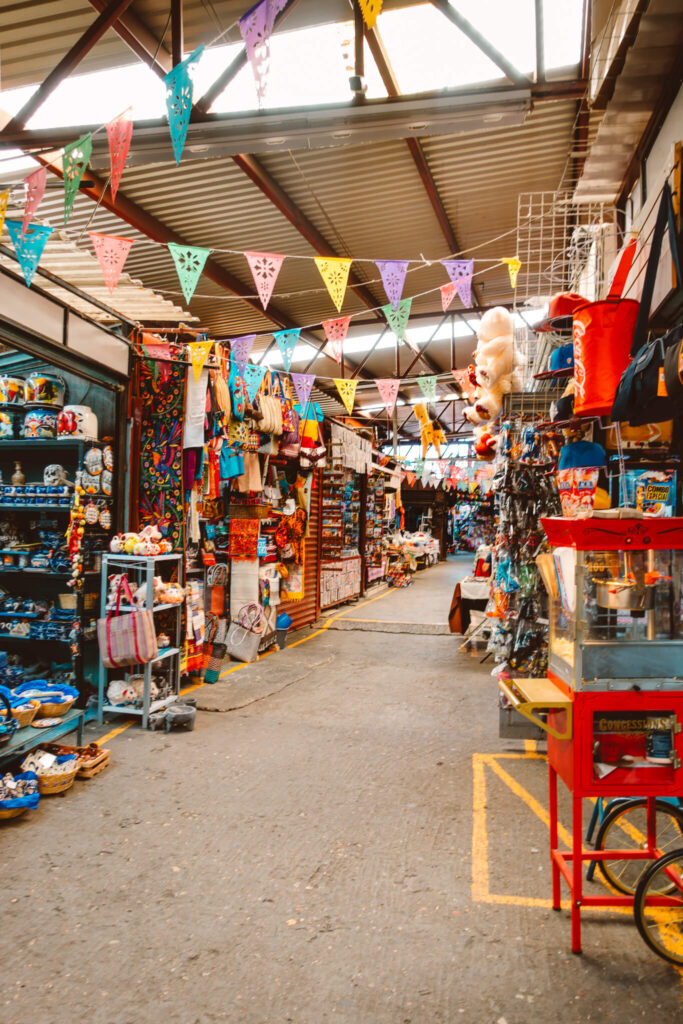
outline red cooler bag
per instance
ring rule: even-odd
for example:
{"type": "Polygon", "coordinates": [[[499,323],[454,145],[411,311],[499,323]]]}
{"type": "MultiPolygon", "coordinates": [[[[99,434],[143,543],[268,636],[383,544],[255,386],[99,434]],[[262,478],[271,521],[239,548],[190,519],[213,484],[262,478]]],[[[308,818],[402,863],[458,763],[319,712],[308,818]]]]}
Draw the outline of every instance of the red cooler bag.
{"type": "Polygon", "coordinates": [[[634,237],[623,252],[608,295],[605,300],[587,303],[573,312],[574,371],[575,379],[574,411],[576,415],[603,416],[611,413],[615,395],[622,374],[629,362],[632,342],[639,308],[638,301],[621,297],[634,258],[636,241],[634,237]]]}

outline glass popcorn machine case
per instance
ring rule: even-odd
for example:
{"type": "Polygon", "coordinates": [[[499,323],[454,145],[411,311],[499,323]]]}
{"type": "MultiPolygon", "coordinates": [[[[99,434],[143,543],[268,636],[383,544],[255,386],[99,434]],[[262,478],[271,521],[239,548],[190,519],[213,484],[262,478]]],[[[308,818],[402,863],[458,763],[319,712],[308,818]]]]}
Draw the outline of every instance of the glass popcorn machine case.
{"type": "Polygon", "coordinates": [[[550,599],[549,678],[568,691],[683,691],[683,518],[644,519],[592,519],[547,518],[542,522],[553,552],[542,557],[545,563],[543,574],[550,599]]]}

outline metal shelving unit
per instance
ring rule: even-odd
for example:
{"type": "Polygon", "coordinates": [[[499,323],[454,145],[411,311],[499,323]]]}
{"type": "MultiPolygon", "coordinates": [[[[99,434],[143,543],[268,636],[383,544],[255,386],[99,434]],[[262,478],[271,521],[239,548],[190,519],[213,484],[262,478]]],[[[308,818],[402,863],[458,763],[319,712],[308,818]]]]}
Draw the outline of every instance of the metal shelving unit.
{"type": "MultiPolygon", "coordinates": [[[[152,610],[155,614],[175,610],[175,642],[173,646],[162,649],[156,659],[141,666],[144,682],[143,697],[137,702],[118,705],[109,704],[106,700],[107,676],[110,671],[128,675],[135,666],[119,669],[107,669],[100,660],[98,694],[98,723],[102,723],[104,714],[141,715],[143,728],[147,727],[150,714],[177,700],[180,692],[180,657],[182,644],[181,629],[183,604],[154,604],[154,587],[153,582],[157,567],[172,571],[177,568],[178,582],[182,582],[182,555],[173,554],[148,557],[107,554],[103,555],[101,580],[100,617],[107,618],[108,575],[127,573],[133,590],[133,583],[146,586],[145,607],[152,610]],[[173,661],[165,694],[153,700],[151,690],[153,666],[169,659],[173,661]]],[[[122,604],[119,611],[128,612],[133,610],[131,606],[122,604]]]]}

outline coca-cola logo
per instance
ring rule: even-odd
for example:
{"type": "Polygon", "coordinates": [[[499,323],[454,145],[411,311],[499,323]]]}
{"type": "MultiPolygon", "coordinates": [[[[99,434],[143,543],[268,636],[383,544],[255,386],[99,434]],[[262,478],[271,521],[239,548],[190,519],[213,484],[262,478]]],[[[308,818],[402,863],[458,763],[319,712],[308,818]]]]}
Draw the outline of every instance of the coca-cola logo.
{"type": "Polygon", "coordinates": [[[574,317],[573,325],[574,363],[575,393],[580,402],[584,400],[585,378],[585,370],[583,354],[583,342],[586,328],[586,324],[574,317]]]}

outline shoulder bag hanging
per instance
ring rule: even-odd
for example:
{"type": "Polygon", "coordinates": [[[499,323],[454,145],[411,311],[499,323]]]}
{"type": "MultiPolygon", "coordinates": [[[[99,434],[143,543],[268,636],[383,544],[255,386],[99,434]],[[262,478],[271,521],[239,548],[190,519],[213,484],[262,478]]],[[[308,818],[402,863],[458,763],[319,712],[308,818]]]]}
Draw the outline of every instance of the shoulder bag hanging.
{"type": "Polygon", "coordinates": [[[651,245],[631,350],[632,360],[621,376],[610,416],[615,421],[625,421],[634,426],[665,421],[680,416],[683,410],[679,401],[667,392],[664,365],[668,349],[681,342],[682,326],[675,327],[665,335],[647,342],[648,327],[653,293],[660,260],[662,242],[665,230],[669,231],[670,246],[676,274],[677,288],[681,289],[681,275],[678,254],[671,191],[667,182],[662,193],[651,245]]]}
{"type": "Polygon", "coordinates": [[[103,665],[108,668],[115,668],[146,663],[158,658],[158,648],[153,609],[137,609],[130,613],[120,614],[121,593],[123,592],[130,606],[135,607],[126,574],[122,574],[118,585],[115,602],[105,618],[97,619],[97,632],[100,655],[103,665]]]}
{"type": "Polygon", "coordinates": [[[634,237],[626,247],[621,257],[608,295],[605,300],[587,303],[574,311],[573,318],[574,371],[575,381],[574,410],[576,415],[603,416],[610,413],[621,374],[627,366],[639,305],[636,300],[621,298],[635,253],[636,241],[634,237]]]}

